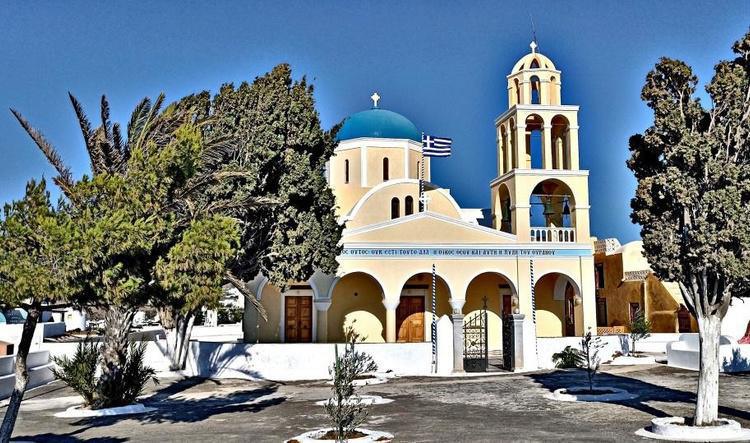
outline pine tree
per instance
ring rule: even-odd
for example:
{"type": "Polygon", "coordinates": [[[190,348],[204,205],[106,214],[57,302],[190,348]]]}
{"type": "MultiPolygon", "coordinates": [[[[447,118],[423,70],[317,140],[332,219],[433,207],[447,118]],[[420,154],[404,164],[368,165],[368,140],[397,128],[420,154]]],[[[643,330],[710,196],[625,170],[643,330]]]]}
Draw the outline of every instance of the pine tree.
{"type": "Polygon", "coordinates": [[[750,31],[732,46],[736,59],[717,63],[713,80],[705,87],[713,107],[707,110],[694,95],[698,80],[688,65],[678,60],[662,58],[648,75],[640,97],[653,109],[654,123],[643,133],[630,138],[631,159],[627,162],[639,183],[632,204],[632,220],[640,225],[645,254],[659,279],[678,282],[687,307],[698,322],[700,341],[700,370],[694,423],[698,426],[711,424],[718,419],[719,371],[719,343],[722,320],[733,297],[748,295],[750,244],[750,222],[747,209],[750,204],[750,31]]]}
{"type": "Polygon", "coordinates": [[[239,257],[231,262],[230,280],[253,302],[255,297],[245,289],[242,280],[249,281],[261,272],[274,284],[283,288],[291,281],[305,281],[316,269],[330,273],[336,272],[342,226],[337,223],[334,211],[335,199],[325,179],[325,165],[333,153],[336,129],[326,132],[321,127],[313,96],[313,87],[304,79],[294,82],[289,65],[281,64],[265,75],[255,79],[252,84],[243,83],[237,88],[230,84],[224,85],[213,99],[212,124],[206,128],[205,137],[209,139],[223,138],[234,141],[222,160],[226,176],[230,178],[215,187],[208,195],[212,199],[227,200],[229,195],[260,198],[270,204],[257,208],[238,208],[230,213],[240,221],[241,237],[239,257]]]}
{"type": "Polygon", "coordinates": [[[27,359],[35,329],[43,309],[65,306],[78,295],[79,290],[71,276],[72,269],[77,266],[75,254],[71,254],[71,246],[76,243],[69,219],[65,212],[52,207],[45,181],[30,181],[27,185],[24,199],[4,205],[4,217],[0,222],[0,303],[7,307],[23,307],[27,312],[15,361],[15,383],[0,431],[0,441],[9,442],[29,377],[27,365],[27,359]]]}

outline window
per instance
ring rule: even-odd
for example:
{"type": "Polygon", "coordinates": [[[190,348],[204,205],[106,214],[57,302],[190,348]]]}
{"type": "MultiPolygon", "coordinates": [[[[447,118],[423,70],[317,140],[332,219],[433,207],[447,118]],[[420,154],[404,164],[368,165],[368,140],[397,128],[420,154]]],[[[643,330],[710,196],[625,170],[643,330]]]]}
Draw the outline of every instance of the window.
{"type": "Polygon", "coordinates": [[[405,215],[409,215],[413,214],[413,197],[408,195],[405,199],[405,215]]]}
{"type": "Polygon", "coordinates": [[[389,160],[386,156],[383,160],[383,181],[388,181],[389,179],[389,160]]]}
{"type": "Polygon", "coordinates": [[[540,82],[539,77],[533,75],[530,80],[531,86],[531,104],[541,104],[540,82]]]}
{"type": "Polygon", "coordinates": [[[607,315],[607,303],[606,298],[596,297],[596,318],[598,327],[604,327],[608,326],[607,315]]]}
{"type": "Polygon", "coordinates": [[[604,268],[604,264],[602,263],[597,263],[595,266],[595,275],[596,287],[597,289],[601,289],[605,287],[604,268]]]}
{"type": "Polygon", "coordinates": [[[632,322],[639,314],[641,310],[640,308],[640,304],[638,303],[631,303],[629,304],[630,310],[630,321],[632,322]]]}
{"type": "Polygon", "coordinates": [[[391,218],[394,219],[400,217],[400,202],[398,198],[394,197],[391,201],[391,218]]]}
{"type": "Polygon", "coordinates": [[[421,178],[422,177],[420,169],[420,163],[421,162],[417,161],[416,166],[416,172],[417,178],[421,178]]]}
{"type": "Polygon", "coordinates": [[[349,163],[349,159],[345,160],[345,183],[349,183],[350,178],[349,163]]]}

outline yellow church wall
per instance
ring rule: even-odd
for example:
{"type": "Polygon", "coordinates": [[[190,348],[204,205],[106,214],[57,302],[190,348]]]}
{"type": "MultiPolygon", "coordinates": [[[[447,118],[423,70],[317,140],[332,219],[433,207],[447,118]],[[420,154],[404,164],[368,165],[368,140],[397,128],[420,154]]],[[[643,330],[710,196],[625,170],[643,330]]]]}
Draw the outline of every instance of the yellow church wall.
{"type": "Polygon", "coordinates": [[[480,228],[469,227],[426,216],[421,216],[414,219],[397,222],[392,225],[376,229],[359,232],[344,232],[343,243],[391,243],[406,242],[414,244],[432,244],[449,242],[453,244],[511,243],[513,238],[505,238],[480,228]]]}
{"type": "Polygon", "coordinates": [[[267,284],[263,290],[260,302],[266,310],[267,320],[259,316],[258,319],[258,333],[259,341],[265,343],[277,343],[281,342],[280,331],[281,305],[281,294],[279,289],[273,285],[267,284]]]}
{"type": "Polygon", "coordinates": [[[367,183],[369,187],[373,187],[378,184],[383,182],[383,159],[388,157],[389,173],[389,180],[403,178],[407,178],[404,174],[404,149],[400,147],[387,148],[379,147],[368,147],[366,152],[367,160],[367,183]]]}
{"type": "Polygon", "coordinates": [[[385,341],[386,312],[382,300],[382,291],[379,285],[369,276],[362,274],[354,274],[343,278],[337,282],[332,295],[331,305],[328,310],[327,342],[345,342],[344,329],[350,325],[367,343],[381,343],[385,341]]]}
{"type": "Polygon", "coordinates": [[[555,279],[551,278],[546,278],[538,281],[535,289],[536,313],[537,328],[536,329],[537,337],[559,337],[563,335],[563,325],[562,320],[564,316],[564,307],[563,300],[554,300],[554,287],[555,279]]]}
{"type": "MultiPolygon", "coordinates": [[[[391,183],[383,186],[367,197],[352,215],[352,219],[347,224],[347,229],[354,229],[391,220],[391,202],[393,198],[399,198],[400,213],[401,217],[406,216],[406,207],[405,200],[407,196],[411,196],[413,200],[413,213],[417,213],[419,208],[419,185],[417,180],[410,180],[391,183]]],[[[453,218],[461,218],[451,197],[443,191],[428,191],[430,199],[429,210],[453,218]]]]}

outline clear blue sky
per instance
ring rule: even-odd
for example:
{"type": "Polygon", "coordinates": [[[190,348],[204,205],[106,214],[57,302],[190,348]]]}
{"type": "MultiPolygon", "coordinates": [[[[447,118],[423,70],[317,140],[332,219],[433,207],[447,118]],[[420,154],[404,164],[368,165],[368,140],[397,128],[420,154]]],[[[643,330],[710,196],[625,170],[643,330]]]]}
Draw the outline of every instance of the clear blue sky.
{"type": "Polygon", "coordinates": [[[165,92],[170,100],[205,88],[215,92],[222,83],[250,80],[281,62],[291,63],[296,76],[306,75],[315,85],[318,106],[326,129],[353,112],[370,107],[369,95],[376,89],[382,97],[381,107],[403,113],[425,132],[454,138],[454,157],[435,161],[433,181],[450,189],[463,207],[489,207],[488,182],[496,176],[494,118],[507,108],[506,77],[516,60],[527,52],[531,37],[529,13],[533,13],[540,48],[563,72],[563,103],[580,105],[581,166],[590,170],[592,233],[600,237],[617,236],[622,242],[639,238],[638,228],[629,222],[629,203],[635,183],[625,165],[628,136],[649,126],[651,114],[638,98],[644,77],[659,56],[667,55],[688,61],[704,83],[709,79],[716,60],[731,57],[730,45],[748,30],[750,11],[747,1],[695,2],[563,2],[559,1],[489,2],[379,1],[221,2],[3,2],[0,27],[0,202],[20,197],[28,178],[54,175],[48,164],[6,109],[16,107],[51,140],[79,176],[89,169],[76,120],[65,94],[70,90],[82,100],[93,119],[98,113],[98,99],[103,92],[109,97],[115,119],[124,123],[139,98],[165,92]]]}

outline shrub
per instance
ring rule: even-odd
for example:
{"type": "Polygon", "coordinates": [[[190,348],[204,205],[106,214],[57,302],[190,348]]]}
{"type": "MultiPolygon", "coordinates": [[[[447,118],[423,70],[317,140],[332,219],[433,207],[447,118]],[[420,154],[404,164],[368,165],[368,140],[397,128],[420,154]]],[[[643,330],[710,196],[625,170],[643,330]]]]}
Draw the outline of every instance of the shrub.
{"type": "Polygon", "coordinates": [[[75,353],[71,359],[66,356],[52,358],[57,367],[52,370],[55,376],[66,383],[77,393],[83,397],[86,405],[96,409],[128,405],[133,403],[142,393],[147,383],[151,380],[157,383],[154,369],[145,365],[145,358],[146,342],[131,343],[122,370],[116,378],[106,381],[97,375],[97,370],[100,360],[99,346],[88,341],[84,341],[79,343],[75,353]]]}
{"type": "Polygon", "coordinates": [[[377,366],[369,355],[355,350],[355,344],[360,341],[360,337],[350,326],[345,333],[347,340],[343,356],[339,354],[337,345],[335,349],[335,361],[330,370],[333,379],[332,396],[325,405],[325,409],[333,426],[337,441],[345,441],[354,435],[355,430],[367,417],[367,409],[355,394],[354,381],[366,373],[377,370],[377,366]]]}
{"type": "Polygon", "coordinates": [[[76,351],[72,358],[65,356],[52,358],[56,366],[52,370],[53,374],[68,385],[77,393],[83,397],[86,406],[94,405],[96,395],[96,380],[95,375],[98,363],[99,355],[99,350],[97,345],[87,340],[78,343],[76,351]]]}
{"type": "Polygon", "coordinates": [[[560,368],[575,368],[582,367],[584,358],[582,355],[581,351],[570,346],[566,346],[563,351],[556,353],[552,355],[553,361],[555,363],[555,367],[560,368]]]}
{"type": "Polygon", "coordinates": [[[581,341],[582,350],[581,355],[584,361],[584,368],[587,372],[588,381],[590,390],[593,390],[593,380],[600,367],[599,351],[603,345],[598,336],[592,336],[591,328],[589,327],[587,332],[584,336],[581,341]]]}
{"type": "Polygon", "coordinates": [[[631,328],[630,336],[632,343],[632,353],[636,355],[636,341],[646,338],[650,336],[651,328],[651,322],[645,318],[644,313],[640,310],[638,310],[635,315],[630,324],[630,330],[631,328]]]}

